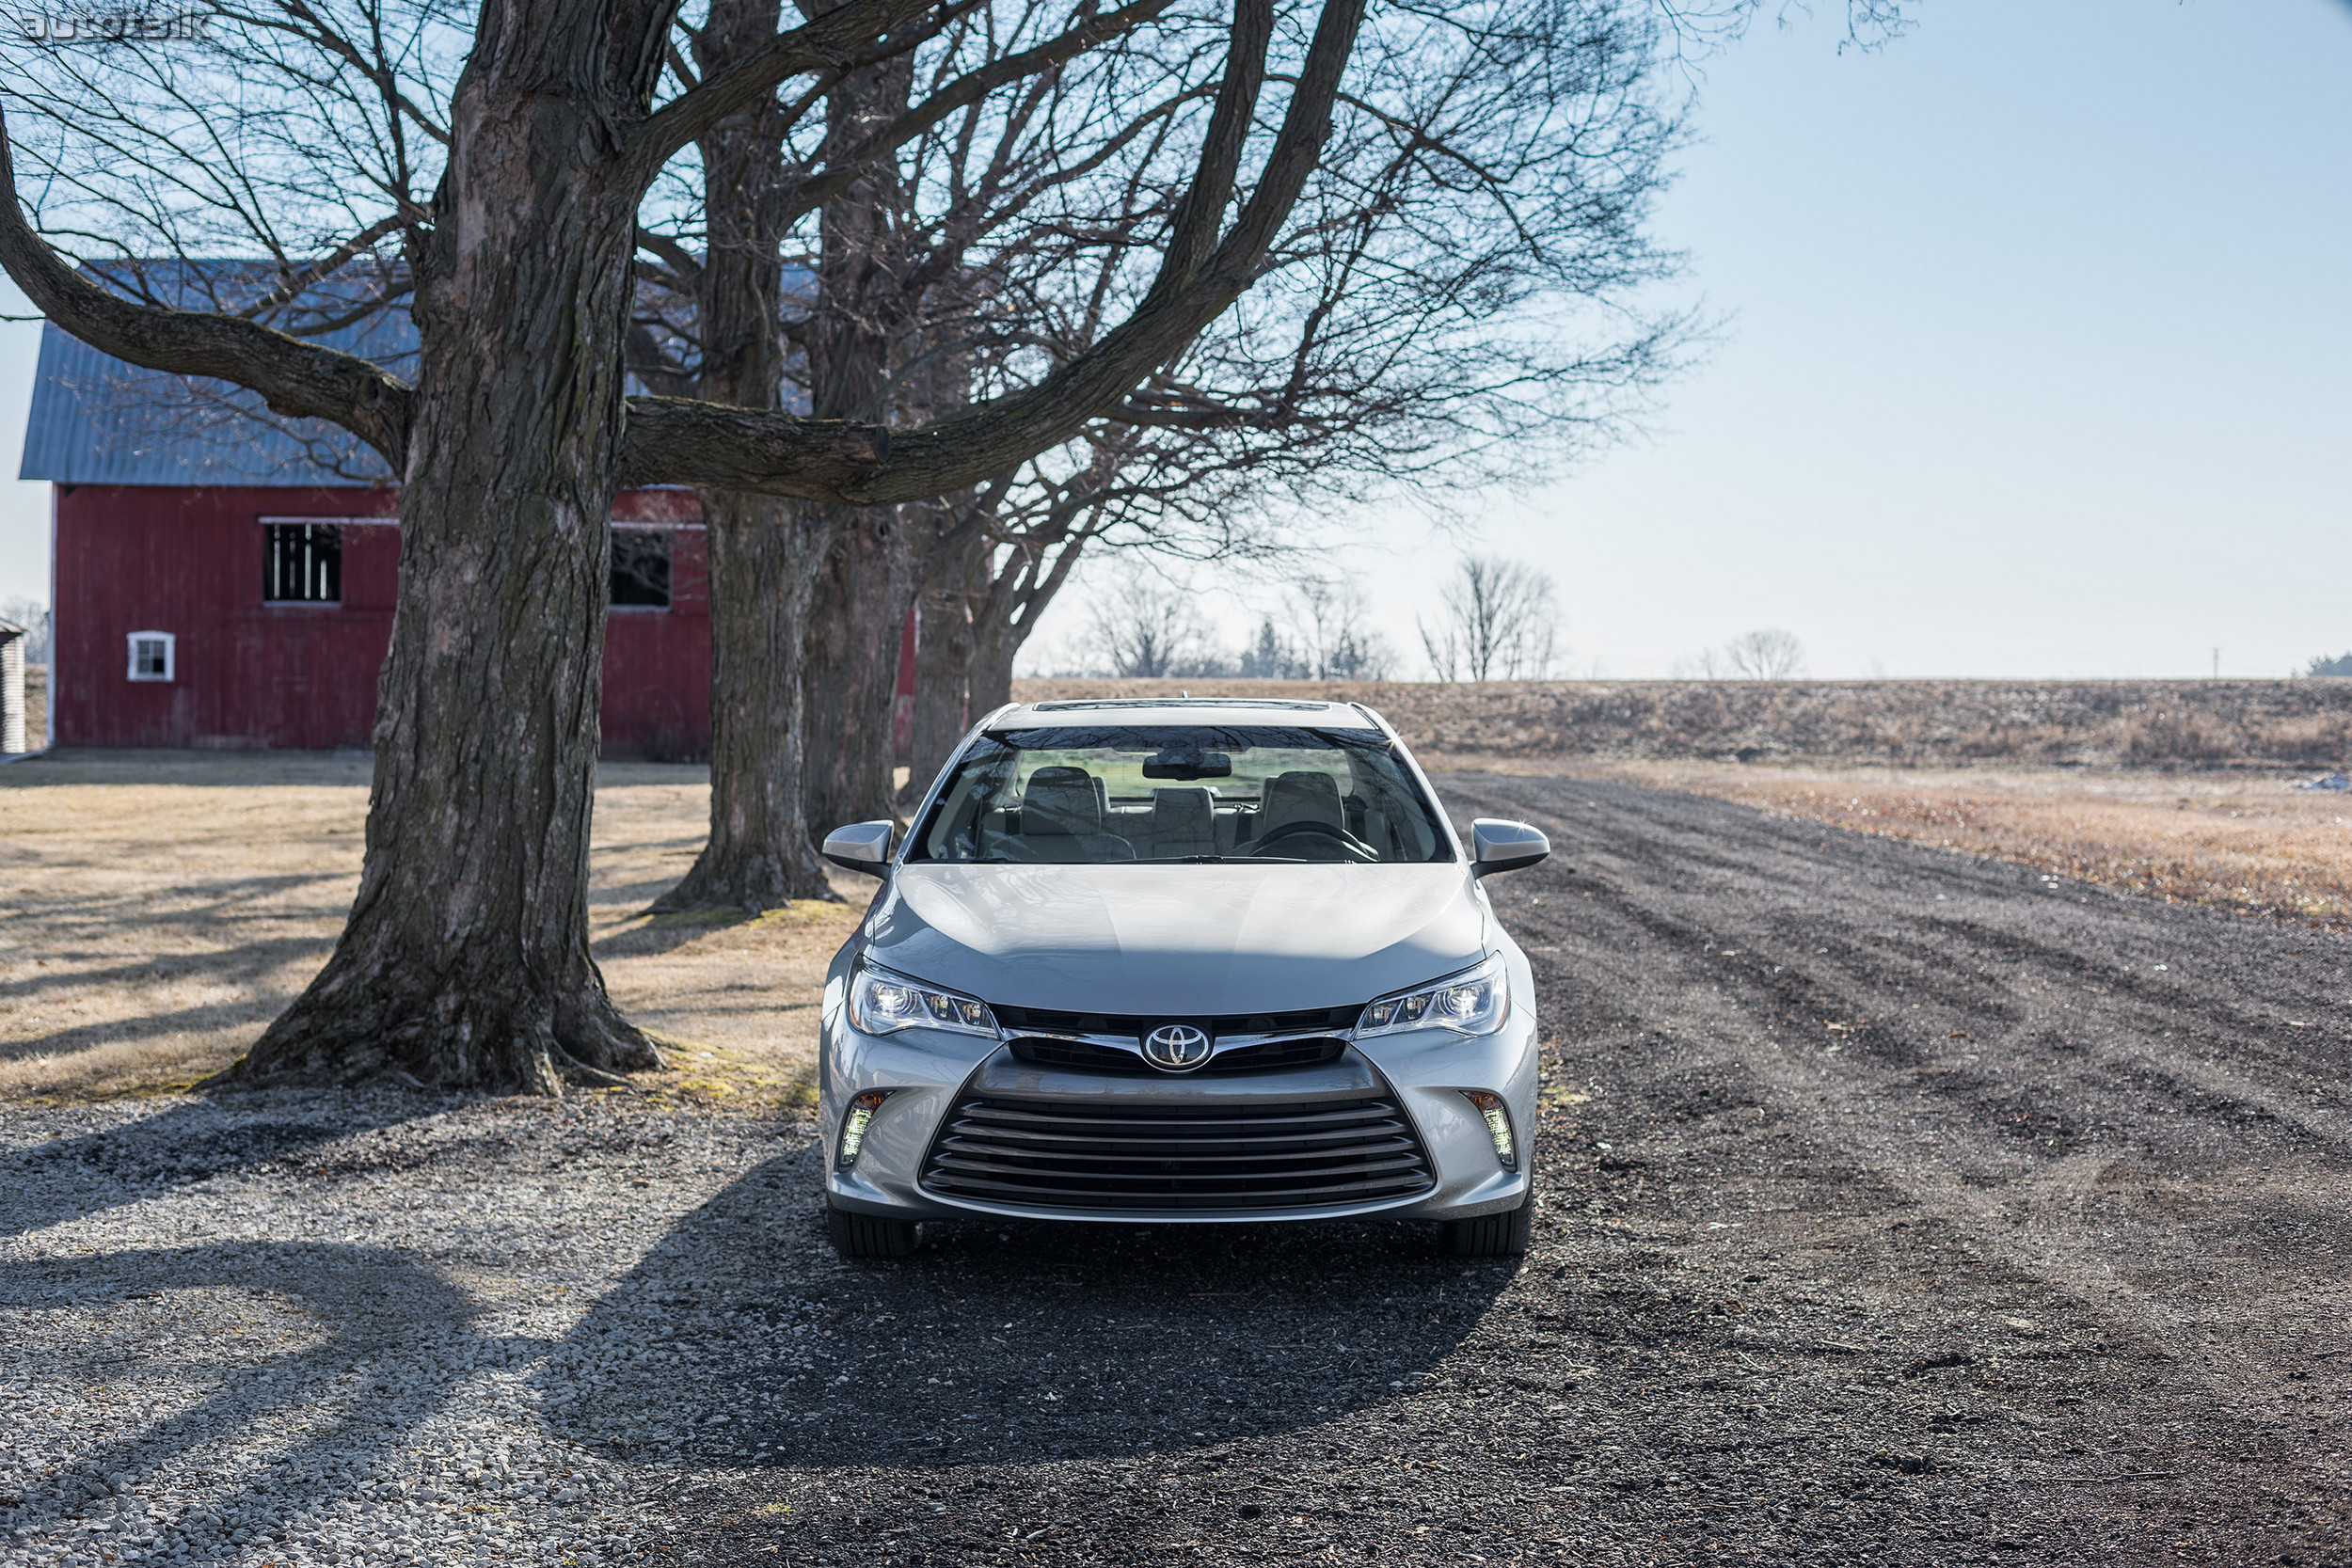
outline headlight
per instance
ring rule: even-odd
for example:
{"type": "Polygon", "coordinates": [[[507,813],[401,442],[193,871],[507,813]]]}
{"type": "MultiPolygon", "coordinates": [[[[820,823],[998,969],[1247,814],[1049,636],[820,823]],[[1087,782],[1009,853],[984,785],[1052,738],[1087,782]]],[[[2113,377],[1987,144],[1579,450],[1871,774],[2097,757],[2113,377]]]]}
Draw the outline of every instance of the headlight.
{"type": "Polygon", "coordinates": [[[1501,1027],[1509,1014],[1508,989],[1501,956],[1491,956],[1471,970],[1436,985],[1380,999],[1366,1006],[1353,1034],[1357,1038],[1411,1029],[1441,1027],[1468,1036],[1489,1035],[1501,1027]]]}
{"type": "Polygon", "coordinates": [[[863,1034],[882,1035],[914,1026],[994,1037],[999,1034],[996,1023],[988,1007],[977,1000],[934,989],[885,970],[861,965],[851,979],[848,1005],[852,1024],[863,1034]]]}

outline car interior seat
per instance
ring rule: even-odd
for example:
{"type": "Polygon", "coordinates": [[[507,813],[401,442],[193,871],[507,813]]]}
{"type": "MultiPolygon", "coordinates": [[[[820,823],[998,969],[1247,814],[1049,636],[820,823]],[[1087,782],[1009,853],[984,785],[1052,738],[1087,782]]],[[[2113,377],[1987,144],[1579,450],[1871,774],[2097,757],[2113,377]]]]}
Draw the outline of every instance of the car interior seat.
{"type": "Polygon", "coordinates": [[[1328,773],[1292,769],[1266,781],[1253,829],[1253,837],[1262,842],[1270,832],[1295,822],[1313,821],[1343,832],[1345,824],[1336,779],[1328,773]]]}
{"type": "Polygon", "coordinates": [[[1155,858],[1215,854],[1218,852],[1216,832],[1214,796],[1207,786],[1156,787],[1152,795],[1150,853],[1155,858]]]}
{"type": "Polygon", "coordinates": [[[1104,830],[1103,817],[1104,792],[1102,781],[1080,768],[1058,766],[1040,768],[1030,776],[1023,794],[1021,827],[1023,840],[1035,858],[1056,862],[1079,863],[1134,859],[1134,849],[1124,839],[1104,830]]]}

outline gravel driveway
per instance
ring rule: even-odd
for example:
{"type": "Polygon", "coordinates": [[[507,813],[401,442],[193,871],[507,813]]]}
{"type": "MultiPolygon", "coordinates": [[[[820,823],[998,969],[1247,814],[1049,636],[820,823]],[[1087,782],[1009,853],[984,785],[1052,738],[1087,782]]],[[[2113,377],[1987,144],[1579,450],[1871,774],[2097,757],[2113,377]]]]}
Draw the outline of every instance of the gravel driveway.
{"type": "Polygon", "coordinates": [[[1412,1228],[946,1227],[904,1263],[839,1265],[820,1244],[805,1124],[644,1111],[618,1098],[549,1104],[284,1095],[6,1114],[0,1442],[1,1560],[571,1560],[861,1564],[996,1562],[2352,1563],[2345,981],[2347,939],[2156,903],[1727,804],[1612,784],[1463,774],[1439,783],[1459,814],[1526,816],[1554,835],[1554,862],[1493,886],[1537,966],[1549,1045],[1536,1245],[1523,1265],[1460,1263],[1412,1228]]]}
{"type": "Polygon", "coordinates": [[[774,1273],[822,1280],[839,1270],[806,1221],[805,1126],[716,1116],[644,1113],[615,1098],[572,1103],[271,1093],[6,1115],[0,1174],[0,1563],[160,1560],[599,1562],[641,1555],[677,1456],[723,1446],[710,1356],[769,1363],[736,1305],[774,1273]],[[787,1166],[789,1221],[770,1225],[771,1191],[787,1166]]]}

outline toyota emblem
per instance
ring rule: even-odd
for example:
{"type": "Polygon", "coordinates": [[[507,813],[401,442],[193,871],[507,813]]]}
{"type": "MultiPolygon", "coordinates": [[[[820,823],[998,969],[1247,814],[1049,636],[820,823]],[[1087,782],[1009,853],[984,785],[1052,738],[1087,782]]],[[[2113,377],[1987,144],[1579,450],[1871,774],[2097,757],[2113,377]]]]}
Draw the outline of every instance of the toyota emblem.
{"type": "Polygon", "coordinates": [[[1169,1071],[1184,1071],[1198,1067],[1207,1060],[1211,1051],[1210,1037],[1200,1029],[1185,1024],[1165,1024],[1150,1032],[1142,1040],[1144,1054],[1154,1065],[1169,1071]]]}

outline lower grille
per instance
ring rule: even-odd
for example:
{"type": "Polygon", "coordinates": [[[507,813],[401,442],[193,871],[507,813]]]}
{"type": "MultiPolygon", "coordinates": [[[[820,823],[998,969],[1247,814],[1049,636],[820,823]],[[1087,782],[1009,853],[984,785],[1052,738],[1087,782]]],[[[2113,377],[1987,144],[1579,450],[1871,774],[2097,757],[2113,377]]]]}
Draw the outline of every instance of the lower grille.
{"type": "Polygon", "coordinates": [[[1127,1104],[978,1095],[963,1098],[946,1120],[925,1164],[922,1185],[942,1196],[1031,1207],[1139,1211],[1291,1209],[1360,1204],[1418,1195],[1436,1185],[1427,1158],[1407,1118],[1392,1101],[1377,1098],[1265,1105],[1170,1102],[1127,1104]]]}

